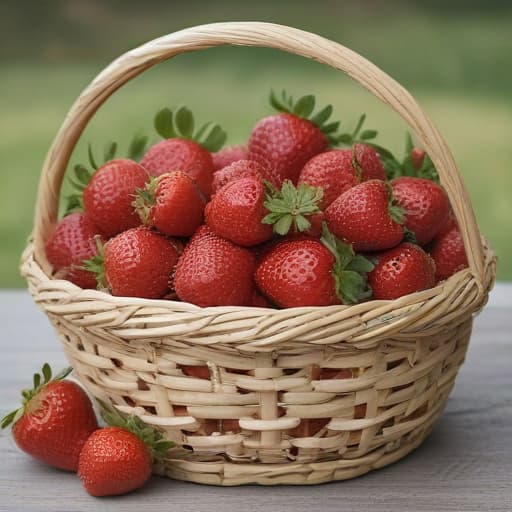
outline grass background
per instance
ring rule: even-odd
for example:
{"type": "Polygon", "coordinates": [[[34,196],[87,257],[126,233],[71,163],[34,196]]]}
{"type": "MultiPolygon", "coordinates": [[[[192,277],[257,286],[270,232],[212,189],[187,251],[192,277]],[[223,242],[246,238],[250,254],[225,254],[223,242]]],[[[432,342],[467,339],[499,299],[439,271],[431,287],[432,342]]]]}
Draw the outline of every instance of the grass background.
{"type": "MultiPolygon", "coordinates": [[[[118,54],[149,39],[186,26],[212,21],[252,19],[280,22],[324,34],[362,53],[407,87],[433,119],[450,145],[468,186],[480,226],[500,257],[499,279],[512,279],[512,238],[510,233],[512,174],[509,170],[512,159],[512,39],[509,34],[512,11],[505,2],[333,2],[262,2],[252,6],[230,1],[207,2],[192,0],[185,5],[156,1],[145,3],[89,0],[16,2],[8,0],[0,5],[0,188],[3,197],[0,212],[0,287],[19,287],[24,285],[16,270],[19,257],[31,228],[38,175],[46,152],[71,103],[94,76],[118,54]]],[[[152,127],[153,112],[165,105],[187,104],[195,111],[197,120],[218,120],[228,132],[230,143],[244,142],[257,119],[270,112],[266,100],[269,88],[286,88],[297,95],[314,92],[319,103],[332,103],[344,129],[350,129],[362,111],[368,113],[367,127],[379,129],[378,141],[401,155],[406,128],[399,118],[345,76],[316,63],[271,50],[247,48],[220,48],[177,57],[152,69],[125,86],[106,103],[90,123],[73,154],[72,163],[85,162],[88,141],[100,151],[107,141],[117,140],[122,153],[134,132],[144,131],[156,139],[152,127]]]]}

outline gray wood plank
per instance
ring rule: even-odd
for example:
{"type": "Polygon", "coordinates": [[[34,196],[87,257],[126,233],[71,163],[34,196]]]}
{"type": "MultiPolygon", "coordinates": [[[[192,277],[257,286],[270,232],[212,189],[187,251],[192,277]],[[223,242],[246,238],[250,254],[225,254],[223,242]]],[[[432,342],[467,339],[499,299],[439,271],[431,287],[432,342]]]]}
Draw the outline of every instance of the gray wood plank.
{"type": "MultiPolygon", "coordinates": [[[[154,477],[147,486],[135,493],[117,498],[97,499],[87,495],[76,476],[58,471],[33,461],[19,451],[7,433],[0,434],[0,511],[98,511],[173,510],[201,512],[215,510],[299,512],[313,509],[321,511],[480,511],[512,511],[512,314],[512,285],[501,285],[485,311],[477,318],[467,360],[461,371],[445,413],[426,442],[407,458],[391,466],[354,480],[311,487],[261,487],[217,488],[180,482],[154,477]]],[[[0,413],[4,413],[17,404],[20,389],[27,384],[31,374],[44,361],[49,361],[56,368],[66,363],[47,319],[35,307],[26,292],[0,292],[0,346],[2,357],[2,370],[0,374],[0,413]]]]}

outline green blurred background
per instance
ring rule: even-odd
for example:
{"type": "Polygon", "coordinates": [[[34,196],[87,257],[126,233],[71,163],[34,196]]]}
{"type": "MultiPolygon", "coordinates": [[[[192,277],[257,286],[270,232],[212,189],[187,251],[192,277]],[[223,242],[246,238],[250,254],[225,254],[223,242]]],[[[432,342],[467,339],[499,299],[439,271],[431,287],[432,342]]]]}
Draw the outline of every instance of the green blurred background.
{"type": "MultiPolygon", "coordinates": [[[[271,21],[310,30],[336,40],[363,54],[403,84],[425,108],[446,138],[465,177],[481,228],[500,257],[499,279],[512,279],[512,237],[510,233],[512,174],[509,169],[512,158],[512,5],[505,1],[321,1],[317,2],[260,0],[256,3],[223,0],[209,1],[58,0],[4,1],[0,2],[0,189],[3,197],[0,212],[0,287],[20,287],[24,284],[17,271],[19,257],[31,228],[38,175],[46,152],[71,103],[95,75],[121,53],[148,40],[187,26],[216,21],[241,20],[271,21]]],[[[152,69],[125,86],[109,100],[91,122],[73,154],[72,163],[85,162],[88,141],[100,151],[107,141],[118,141],[122,153],[134,132],[145,132],[153,138],[152,117],[160,106],[186,104],[193,108],[198,120],[217,120],[228,130],[230,143],[244,142],[257,119],[269,112],[266,100],[269,88],[286,88],[297,95],[314,92],[319,103],[332,103],[344,129],[351,129],[362,111],[368,113],[367,127],[380,129],[377,141],[402,155],[405,127],[399,118],[344,75],[305,59],[265,49],[220,48],[177,57],[152,69]]]]}

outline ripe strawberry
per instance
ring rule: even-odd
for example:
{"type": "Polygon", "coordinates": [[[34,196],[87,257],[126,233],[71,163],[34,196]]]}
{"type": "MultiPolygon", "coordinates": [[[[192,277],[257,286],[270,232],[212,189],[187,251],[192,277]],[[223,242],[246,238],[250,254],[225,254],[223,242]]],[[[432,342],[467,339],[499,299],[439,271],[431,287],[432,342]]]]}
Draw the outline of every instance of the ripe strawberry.
{"type": "Polygon", "coordinates": [[[215,171],[222,169],[240,160],[246,160],[248,155],[248,149],[246,145],[235,145],[233,146],[228,146],[224,148],[219,151],[212,154],[213,163],[215,171]]]}
{"type": "Polygon", "coordinates": [[[272,226],[262,223],[263,218],[267,215],[268,211],[264,206],[265,198],[265,187],[258,178],[250,177],[232,181],[219,190],[205,208],[205,222],[215,234],[242,246],[250,246],[260,244],[272,238],[273,233],[272,226]]]}
{"type": "Polygon", "coordinates": [[[1,427],[4,428],[13,422],[12,433],[15,441],[19,448],[33,457],[54,467],[70,471],[76,471],[78,466],[79,454],[88,437],[98,428],[97,422],[91,402],[85,392],[74,382],[63,380],[71,371],[71,367],[52,379],[50,365],[44,364],[42,370],[42,378],[40,374],[34,374],[34,388],[22,391],[23,401],[23,406],[2,419],[1,427]]]}
{"type": "Polygon", "coordinates": [[[96,279],[93,273],[83,268],[83,262],[97,255],[98,251],[95,236],[102,237],[100,229],[94,224],[86,214],[75,212],[63,218],[48,239],[45,247],[47,258],[57,272],[56,276],[70,281],[82,288],[96,288],[96,279]]]}
{"type": "Polygon", "coordinates": [[[391,181],[391,185],[393,189],[393,193],[398,205],[404,209],[405,217],[405,225],[407,229],[413,232],[419,245],[425,245],[433,239],[446,221],[450,213],[450,205],[447,195],[441,187],[432,181],[427,179],[412,177],[400,177],[391,181]]]}
{"type": "Polygon", "coordinates": [[[441,236],[455,228],[459,229],[458,223],[452,211],[451,210],[446,220],[441,227],[438,232],[436,236],[436,238],[440,238],[441,236]]]}
{"type": "Polygon", "coordinates": [[[217,151],[225,141],[227,134],[217,125],[204,125],[194,134],[194,120],[191,111],[185,107],[181,107],[174,113],[169,109],[165,108],[158,112],[155,118],[155,127],[157,131],[165,140],[161,141],[150,147],[140,162],[145,167],[151,175],[156,176],[173,171],[181,171],[189,175],[196,183],[206,197],[210,197],[213,177],[214,165],[210,151],[217,151]]]}
{"type": "Polygon", "coordinates": [[[162,233],[171,236],[191,236],[202,222],[205,203],[204,196],[191,177],[179,170],[161,175],[157,178],[151,178],[144,189],[139,189],[134,204],[135,208],[144,224],[157,229],[162,233]]]}
{"type": "Polygon", "coordinates": [[[214,175],[212,189],[213,193],[215,193],[228,183],[243,178],[253,177],[261,180],[265,177],[268,177],[264,168],[256,162],[248,160],[239,160],[215,172],[214,175]]]}
{"type": "Polygon", "coordinates": [[[273,107],[281,113],[261,119],[253,129],[248,143],[249,151],[248,158],[257,162],[271,171],[272,177],[271,182],[278,187],[287,179],[291,180],[295,185],[303,165],[314,156],[326,149],[333,134],[337,129],[339,123],[325,124],[332,112],[330,104],[312,117],[315,104],[315,96],[304,96],[296,102],[283,91],[282,98],[278,100],[272,91],[270,100],[273,107]]]}
{"type": "Polygon", "coordinates": [[[174,443],[164,440],[161,433],[148,426],[135,416],[131,416],[125,419],[116,412],[104,412],[105,421],[112,425],[95,431],[86,441],[80,454],[78,470],[78,474],[87,492],[93,496],[107,496],[124,494],[139,488],[150,478],[153,461],[164,456],[168,449],[172,447],[174,443]]]}
{"type": "Polygon", "coordinates": [[[468,266],[468,262],[462,237],[459,228],[456,226],[451,229],[446,231],[442,234],[437,236],[434,240],[430,248],[430,254],[434,261],[436,266],[436,271],[435,276],[437,281],[441,281],[448,278],[452,275],[468,266]]]}
{"type": "Polygon", "coordinates": [[[411,151],[411,157],[412,163],[414,167],[416,170],[420,170],[423,164],[424,159],[426,154],[424,150],[420,148],[416,147],[413,147],[411,151]]]}
{"type": "Polygon", "coordinates": [[[255,263],[255,258],[250,250],[240,247],[214,234],[207,226],[201,226],[192,238],[186,247],[178,262],[174,278],[174,287],[178,296],[182,300],[204,307],[211,306],[231,306],[251,304],[253,289],[253,275],[255,263]]]}
{"type": "Polygon", "coordinates": [[[135,162],[127,159],[118,159],[107,162],[95,172],[83,193],[83,200],[85,211],[94,224],[109,238],[127,229],[140,225],[140,218],[134,210],[132,204],[135,197],[136,189],[143,187],[148,179],[148,175],[145,169],[135,162]]]}
{"type": "Polygon", "coordinates": [[[321,153],[308,161],[301,171],[298,182],[322,188],[324,195],[320,207],[325,210],[339,195],[360,182],[372,179],[378,179],[385,180],[385,172],[379,157],[374,149],[364,144],[356,144],[353,149],[333,150],[321,153]]]}
{"type": "Polygon", "coordinates": [[[87,268],[96,272],[98,283],[104,287],[108,287],[113,295],[147,298],[160,298],[164,297],[169,288],[170,278],[179,257],[178,250],[172,241],[157,233],[145,227],[140,226],[126,231],[109,240],[105,245],[99,257],[87,262],[87,268]]]}
{"type": "Polygon", "coordinates": [[[403,243],[390,250],[376,254],[377,262],[374,269],[368,275],[368,282],[372,290],[374,299],[390,300],[435,286],[435,264],[431,257],[419,246],[409,243],[403,243]]]}
{"type": "Polygon", "coordinates": [[[355,251],[371,251],[388,249],[400,243],[404,235],[403,222],[403,209],[395,205],[389,184],[379,180],[370,180],[352,187],[339,196],[325,211],[325,218],[329,228],[337,237],[353,244],[355,251]]]}
{"type": "Polygon", "coordinates": [[[312,239],[285,240],[264,253],[256,269],[255,280],[258,287],[268,298],[281,307],[324,306],[343,303],[348,304],[356,303],[365,298],[369,297],[371,293],[367,287],[366,274],[374,266],[361,255],[356,255],[350,245],[337,241],[332,234],[325,230],[322,242],[312,239]]]}

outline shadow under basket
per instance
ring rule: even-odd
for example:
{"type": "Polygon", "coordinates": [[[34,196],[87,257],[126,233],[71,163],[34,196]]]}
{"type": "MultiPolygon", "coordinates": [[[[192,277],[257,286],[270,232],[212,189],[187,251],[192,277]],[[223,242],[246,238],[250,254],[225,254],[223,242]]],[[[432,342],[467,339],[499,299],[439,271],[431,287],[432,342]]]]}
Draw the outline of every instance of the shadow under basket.
{"type": "Polygon", "coordinates": [[[495,257],[480,235],[465,187],[447,145],[428,117],[406,90],[367,60],[339,44],[310,33],[273,24],[248,22],[214,24],[191,28],[162,37],[129,52],[108,66],[83,92],[69,112],[47,156],[40,181],[33,238],[22,256],[22,270],[34,299],[55,326],[65,352],[79,379],[92,395],[116,406],[121,413],[135,414],[178,444],[155,472],[174,478],[215,485],[265,484],[311,484],[348,479],[389,464],[405,456],[425,439],[444,407],[466,353],[474,314],[482,308],[495,278],[495,257]],[[74,145],[94,112],[120,86],[154,64],[184,52],[227,44],[271,47],[305,56],[344,71],[402,116],[432,158],[451,201],[464,240],[469,266],[434,288],[389,301],[370,301],[353,306],[309,307],[278,310],[243,307],[199,307],[183,302],[116,297],[97,291],[81,289],[67,281],[54,279],[44,253],[44,243],[56,222],[61,183],[74,145]]]}

